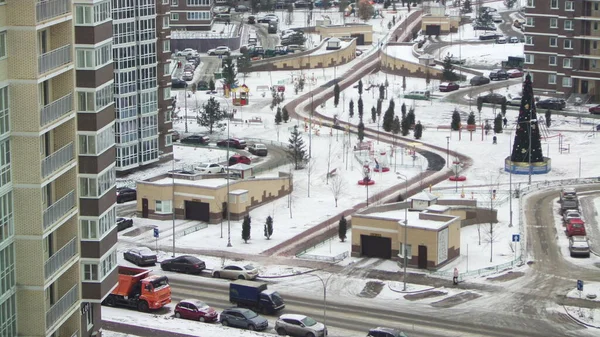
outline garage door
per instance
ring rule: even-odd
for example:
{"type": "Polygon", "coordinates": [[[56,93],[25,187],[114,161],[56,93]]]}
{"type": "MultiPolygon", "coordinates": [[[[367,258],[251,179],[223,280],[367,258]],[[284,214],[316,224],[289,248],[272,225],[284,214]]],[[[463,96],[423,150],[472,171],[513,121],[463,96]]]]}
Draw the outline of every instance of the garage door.
{"type": "Polygon", "coordinates": [[[200,202],[192,201],[185,201],[185,218],[187,219],[208,222],[210,217],[209,204],[200,202]]]}
{"type": "Polygon", "coordinates": [[[379,237],[375,236],[361,235],[361,255],[364,256],[380,258],[389,259],[391,258],[391,238],[379,237]]]}

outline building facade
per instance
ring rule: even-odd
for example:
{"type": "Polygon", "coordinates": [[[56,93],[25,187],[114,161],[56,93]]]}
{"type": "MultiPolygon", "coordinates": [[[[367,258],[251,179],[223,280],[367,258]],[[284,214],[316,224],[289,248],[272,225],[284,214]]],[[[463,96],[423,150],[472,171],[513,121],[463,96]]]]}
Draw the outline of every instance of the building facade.
{"type": "Polygon", "coordinates": [[[525,10],[526,15],[525,28],[525,69],[531,72],[534,82],[534,90],[539,93],[548,93],[566,98],[571,97],[580,97],[583,101],[600,102],[600,21],[596,18],[600,17],[600,2],[588,0],[577,1],[569,0],[527,0],[525,10]]]}
{"type": "Polygon", "coordinates": [[[170,14],[171,22],[171,28],[175,30],[210,30],[213,17],[212,12],[213,0],[171,0],[171,10],[170,14]]]}
{"type": "Polygon", "coordinates": [[[170,133],[171,113],[166,109],[171,107],[170,86],[166,85],[168,79],[170,85],[170,71],[166,49],[170,52],[169,37],[169,3],[165,0],[112,0],[114,80],[116,155],[116,171],[126,172],[148,164],[157,162],[163,158],[169,158],[172,154],[172,145],[170,133]]]}

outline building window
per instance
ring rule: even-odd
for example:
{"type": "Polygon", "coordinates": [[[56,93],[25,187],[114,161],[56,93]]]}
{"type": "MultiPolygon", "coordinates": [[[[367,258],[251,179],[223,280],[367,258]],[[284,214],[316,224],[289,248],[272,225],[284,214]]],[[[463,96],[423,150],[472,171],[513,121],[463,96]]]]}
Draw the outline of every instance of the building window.
{"type": "Polygon", "coordinates": [[[558,9],[559,5],[558,7],[558,0],[551,0],[550,5],[551,9],[558,9]]]}
{"type": "Polygon", "coordinates": [[[89,25],[93,24],[93,19],[92,6],[80,5],[76,5],[75,8],[75,21],[76,25],[89,25]]]}
{"type": "Polygon", "coordinates": [[[165,5],[169,5],[169,0],[162,0],[162,4],[165,5]]]}
{"type": "Polygon", "coordinates": [[[555,56],[549,56],[549,65],[552,66],[556,66],[557,62],[557,57],[555,56]]]}
{"type": "Polygon", "coordinates": [[[86,324],[88,331],[92,328],[94,324],[93,315],[93,306],[90,302],[86,303],[87,309],[86,313],[85,311],[86,324]]]}
{"type": "Polygon", "coordinates": [[[529,7],[535,7],[535,0],[527,0],[526,6],[529,7]]]}
{"type": "Polygon", "coordinates": [[[211,13],[208,11],[191,11],[187,12],[187,20],[190,21],[199,21],[204,20],[204,21],[213,19],[212,18],[211,13]]]}
{"type": "Polygon", "coordinates": [[[179,13],[171,13],[171,21],[178,21],[179,19],[179,13]]]}
{"type": "Polygon", "coordinates": [[[525,44],[528,45],[533,45],[533,36],[527,35],[525,37],[525,44]]]}
{"type": "Polygon", "coordinates": [[[155,203],[155,213],[167,214],[171,214],[172,212],[172,201],[170,200],[156,200],[155,203]]]}
{"type": "Polygon", "coordinates": [[[151,114],[158,111],[158,94],[157,90],[152,90],[152,91],[140,93],[139,97],[140,101],[139,103],[140,113],[143,115],[151,114]]]}
{"type": "Polygon", "coordinates": [[[574,1],[565,1],[565,10],[568,11],[574,11],[574,1]]]}
{"type": "Polygon", "coordinates": [[[407,259],[413,258],[412,257],[412,246],[411,244],[407,244],[401,243],[400,245],[400,249],[399,256],[403,258],[404,258],[404,252],[406,251],[407,259]],[[407,247],[406,248],[406,249],[403,248],[407,247]]]}
{"type": "Polygon", "coordinates": [[[530,54],[525,54],[525,59],[524,63],[527,64],[533,64],[534,62],[534,55],[530,54]]]}
{"type": "Polygon", "coordinates": [[[549,39],[549,46],[552,47],[557,47],[557,39],[556,37],[552,37],[550,38],[549,39]]]}
{"type": "Polygon", "coordinates": [[[596,12],[599,8],[599,4],[600,3],[596,2],[594,4],[594,9],[596,12]]]}
{"type": "Polygon", "coordinates": [[[163,99],[170,99],[171,97],[171,88],[169,87],[167,87],[163,89],[163,99]]]}
{"type": "MultiPolygon", "coordinates": [[[[138,144],[133,144],[126,147],[117,147],[116,162],[116,166],[120,168],[129,167],[133,165],[138,165],[138,144]]],[[[137,127],[136,129],[136,135],[137,133],[137,127]]]]}
{"type": "Polygon", "coordinates": [[[115,185],[116,179],[116,172],[114,166],[111,166],[96,176],[91,175],[87,175],[79,178],[80,186],[80,197],[84,197],[93,198],[102,196],[106,192],[111,189],[115,185]]]}
{"type": "Polygon", "coordinates": [[[171,50],[170,44],[170,40],[164,40],[163,43],[163,52],[170,52],[171,50]]]}
{"type": "Polygon", "coordinates": [[[115,133],[113,127],[113,124],[107,126],[102,130],[96,133],[92,134],[79,134],[79,155],[98,155],[102,153],[114,145],[115,139],[115,133]]]}
{"type": "Polygon", "coordinates": [[[179,0],[172,0],[171,5],[174,6],[179,6],[179,0]]]}
{"type": "Polygon", "coordinates": [[[533,27],[535,26],[535,19],[532,17],[526,17],[526,26],[533,27]]]}
{"type": "Polygon", "coordinates": [[[166,136],[165,134],[165,146],[171,146],[173,145],[172,140],[172,136],[171,134],[167,134],[166,136]]]}
{"type": "Polygon", "coordinates": [[[141,163],[146,163],[152,161],[158,160],[158,138],[151,139],[142,141],[140,147],[140,151],[139,155],[141,163]]]}
{"type": "Polygon", "coordinates": [[[572,86],[572,79],[569,77],[563,77],[562,80],[562,86],[566,88],[571,88],[572,86]]]}
{"type": "Polygon", "coordinates": [[[565,20],[564,23],[564,29],[567,30],[573,30],[574,28],[573,21],[571,20],[565,20]]]}
{"type": "Polygon", "coordinates": [[[6,31],[2,31],[4,32],[0,32],[0,59],[7,57],[7,52],[6,35],[6,31]]]}
{"type": "Polygon", "coordinates": [[[573,49],[572,42],[573,41],[569,39],[565,39],[563,45],[564,45],[564,49],[573,49]]]}
{"type": "Polygon", "coordinates": [[[0,187],[1,187],[11,182],[11,172],[10,141],[11,140],[7,139],[0,142],[0,187]]]}
{"type": "Polygon", "coordinates": [[[593,30],[594,28],[594,30],[598,30],[598,22],[594,22],[593,30]]]}
{"type": "Polygon", "coordinates": [[[554,74],[548,74],[548,84],[556,84],[556,75],[554,74]]]}
{"type": "Polygon", "coordinates": [[[95,110],[99,111],[108,106],[114,103],[114,96],[113,98],[114,90],[113,85],[112,83],[100,89],[95,92],[95,110]]]}
{"type": "MultiPolygon", "coordinates": [[[[11,244],[0,251],[0,293],[5,294],[10,291],[15,287],[15,259],[14,246],[15,245],[11,244]]],[[[2,325],[4,320],[0,320],[0,326],[2,325]]]]}
{"type": "Polygon", "coordinates": [[[163,24],[163,28],[169,28],[169,17],[167,16],[163,16],[162,19],[163,24]]]}
{"type": "Polygon", "coordinates": [[[8,87],[7,86],[0,88],[0,136],[10,131],[10,115],[9,110],[8,91],[8,87]]]}
{"type": "Polygon", "coordinates": [[[591,60],[591,68],[595,68],[593,69],[597,68],[597,60],[591,60]]]}
{"type": "Polygon", "coordinates": [[[94,220],[80,219],[80,224],[82,236],[82,239],[97,239],[98,237],[98,230],[97,221],[94,220]]]}
{"type": "Polygon", "coordinates": [[[110,0],[105,1],[94,4],[94,22],[95,24],[103,22],[109,20],[111,20],[111,4],[110,0]]]}
{"type": "Polygon", "coordinates": [[[97,195],[97,179],[93,178],[81,177],[79,178],[80,190],[80,197],[96,197],[97,195]]]}
{"type": "Polygon", "coordinates": [[[109,42],[95,49],[95,67],[101,67],[107,64],[112,63],[113,59],[112,58],[112,42],[109,42]]]}
{"type": "Polygon", "coordinates": [[[593,49],[597,49],[597,41],[593,41],[592,47],[593,49]]]}
{"type": "Polygon", "coordinates": [[[550,18],[550,28],[558,28],[558,19],[556,18],[550,18]]]}
{"type": "Polygon", "coordinates": [[[570,58],[564,58],[563,61],[563,67],[566,68],[572,68],[572,59],[570,58]]]}
{"type": "Polygon", "coordinates": [[[187,0],[187,6],[210,6],[210,0],[187,0]]]}
{"type": "MultiPolygon", "coordinates": [[[[0,243],[5,241],[12,237],[14,233],[13,206],[12,191],[0,196],[0,243]]],[[[1,273],[2,268],[0,272],[1,273]]]]}
{"type": "Polygon", "coordinates": [[[116,250],[114,250],[103,260],[102,260],[100,264],[101,268],[101,276],[100,274],[101,279],[105,279],[103,278],[110,273],[117,265],[117,255],[116,250]]]}
{"type": "Polygon", "coordinates": [[[86,281],[98,281],[98,265],[96,264],[92,264],[84,263],[83,266],[83,280],[86,281]]]}
{"type": "Polygon", "coordinates": [[[94,50],[90,49],[77,49],[76,54],[76,65],[77,69],[94,69],[94,50]]]}
{"type": "Polygon", "coordinates": [[[170,109],[165,112],[165,123],[170,123],[172,120],[172,109],[171,111],[170,109]]]}
{"type": "Polygon", "coordinates": [[[141,137],[142,139],[152,137],[158,135],[158,115],[154,115],[150,116],[143,116],[141,119],[141,137]]]}
{"type": "Polygon", "coordinates": [[[16,325],[17,312],[16,305],[16,295],[12,290],[14,283],[14,248],[12,244],[1,251],[0,252],[0,283],[3,287],[7,285],[11,285],[11,288],[5,289],[4,288],[0,289],[0,293],[4,295],[4,299],[0,304],[0,336],[17,336],[16,325]]]}

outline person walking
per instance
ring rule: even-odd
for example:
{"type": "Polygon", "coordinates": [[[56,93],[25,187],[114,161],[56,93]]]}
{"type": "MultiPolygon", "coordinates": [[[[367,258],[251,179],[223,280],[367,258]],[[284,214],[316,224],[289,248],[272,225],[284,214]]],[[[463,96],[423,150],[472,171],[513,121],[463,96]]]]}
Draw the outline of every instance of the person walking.
{"type": "Polygon", "coordinates": [[[459,272],[457,268],[454,268],[453,284],[455,285],[459,284],[458,283],[459,272]]]}

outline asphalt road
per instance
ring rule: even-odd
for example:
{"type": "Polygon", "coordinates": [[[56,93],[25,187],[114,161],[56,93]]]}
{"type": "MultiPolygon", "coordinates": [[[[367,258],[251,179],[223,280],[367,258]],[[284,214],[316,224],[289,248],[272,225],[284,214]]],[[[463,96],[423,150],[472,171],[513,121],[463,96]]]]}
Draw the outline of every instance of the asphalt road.
{"type": "Polygon", "coordinates": [[[265,50],[270,49],[274,49],[277,44],[278,46],[280,38],[278,34],[269,34],[267,31],[267,25],[262,23],[257,23],[251,26],[253,26],[259,40],[260,40],[261,44],[265,50]]]}
{"type": "Polygon", "coordinates": [[[217,56],[201,56],[201,60],[202,64],[201,65],[200,74],[197,81],[205,81],[208,83],[212,78],[214,81],[214,73],[220,72],[222,60],[217,56]]]}

